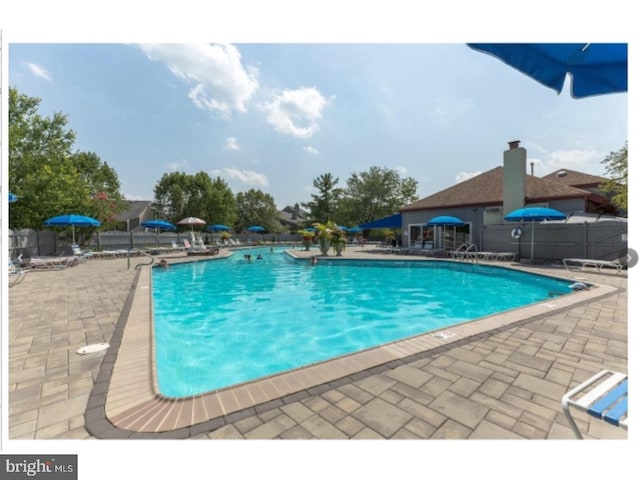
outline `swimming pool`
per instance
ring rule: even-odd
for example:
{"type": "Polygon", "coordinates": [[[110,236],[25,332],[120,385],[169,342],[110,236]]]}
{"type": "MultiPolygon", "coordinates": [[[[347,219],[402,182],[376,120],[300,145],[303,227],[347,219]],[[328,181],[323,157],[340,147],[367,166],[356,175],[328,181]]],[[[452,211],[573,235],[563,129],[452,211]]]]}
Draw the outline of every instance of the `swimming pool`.
{"type": "Polygon", "coordinates": [[[316,266],[292,258],[281,250],[241,250],[227,259],[175,265],[167,270],[153,269],[154,326],[157,382],[162,394],[169,397],[180,397],[207,392],[400,339],[526,305],[570,292],[570,282],[497,267],[439,261],[420,262],[402,261],[358,261],[325,259],[316,266]],[[249,252],[254,260],[248,263],[242,256],[249,252]],[[263,260],[255,260],[257,253],[262,253],[263,260]]]}

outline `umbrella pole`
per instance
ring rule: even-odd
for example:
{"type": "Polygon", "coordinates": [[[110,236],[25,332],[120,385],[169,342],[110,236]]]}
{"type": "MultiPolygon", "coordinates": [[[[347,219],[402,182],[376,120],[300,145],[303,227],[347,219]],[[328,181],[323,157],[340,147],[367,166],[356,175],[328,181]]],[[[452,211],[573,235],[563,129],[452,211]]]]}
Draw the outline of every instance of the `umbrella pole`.
{"type": "Polygon", "coordinates": [[[73,224],[72,227],[72,244],[75,245],[75,229],[73,224]]]}

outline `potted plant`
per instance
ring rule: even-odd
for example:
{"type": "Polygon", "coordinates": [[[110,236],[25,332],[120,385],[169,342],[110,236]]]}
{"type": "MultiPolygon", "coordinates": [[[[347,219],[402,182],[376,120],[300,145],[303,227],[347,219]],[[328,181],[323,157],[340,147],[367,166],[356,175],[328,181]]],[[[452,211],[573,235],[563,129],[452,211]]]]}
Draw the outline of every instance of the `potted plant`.
{"type": "Polygon", "coordinates": [[[330,243],[336,253],[336,256],[342,256],[342,252],[346,249],[346,236],[345,232],[341,229],[336,227],[332,229],[331,235],[331,239],[330,243]]]}
{"type": "Polygon", "coordinates": [[[321,256],[327,256],[330,248],[333,247],[337,256],[342,256],[342,252],[346,246],[346,241],[345,232],[340,229],[335,222],[329,221],[325,223],[317,223],[313,225],[317,230],[316,238],[321,251],[321,256]]]}
{"type": "Polygon", "coordinates": [[[327,256],[331,245],[331,229],[334,224],[330,221],[324,224],[322,223],[315,223],[314,226],[317,231],[316,236],[317,242],[321,252],[321,256],[327,256]]]}
{"type": "Polygon", "coordinates": [[[313,242],[315,236],[315,232],[313,230],[309,230],[305,229],[306,230],[299,230],[298,232],[302,237],[302,243],[305,248],[305,251],[309,251],[309,249],[313,242]]]}

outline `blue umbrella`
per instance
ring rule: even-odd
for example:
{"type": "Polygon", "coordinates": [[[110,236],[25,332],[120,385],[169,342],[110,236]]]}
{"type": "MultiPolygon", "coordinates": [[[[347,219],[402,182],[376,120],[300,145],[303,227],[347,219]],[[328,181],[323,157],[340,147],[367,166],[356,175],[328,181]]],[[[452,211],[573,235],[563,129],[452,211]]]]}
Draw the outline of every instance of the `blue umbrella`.
{"type": "Polygon", "coordinates": [[[75,244],[75,226],[86,227],[96,227],[102,225],[99,221],[91,217],[75,214],[67,214],[50,218],[44,222],[44,226],[55,227],[63,227],[72,226],[72,243],[75,244]]]}
{"type": "Polygon", "coordinates": [[[9,191],[8,198],[9,203],[12,203],[17,201],[18,199],[18,197],[14,194],[10,192],[9,191]]]}
{"type": "Polygon", "coordinates": [[[454,226],[454,250],[456,247],[455,243],[456,235],[456,227],[465,225],[465,222],[457,217],[453,216],[436,216],[430,220],[425,224],[428,226],[440,226],[444,227],[449,226],[454,226]]]}
{"type": "Polygon", "coordinates": [[[433,218],[426,223],[427,226],[452,226],[456,227],[465,225],[464,221],[456,217],[452,216],[438,216],[433,218]]]}
{"type": "Polygon", "coordinates": [[[211,225],[207,227],[207,230],[215,232],[225,231],[229,231],[231,229],[229,226],[218,224],[214,224],[216,225],[211,225]]]}
{"type": "Polygon", "coordinates": [[[561,220],[566,219],[566,215],[558,210],[544,207],[525,207],[512,211],[504,217],[506,221],[519,222],[521,221],[526,222],[531,222],[532,228],[531,251],[531,261],[534,257],[534,228],[535,222],[546,220],[561,220]]]}
{"type": "Polygon", "coordinates": [[[626,43],[576,43],[514,44],[503,43],[499,44],[467,44],[472,48],[492,55],[544,85],[554,90],[559,94],[562,90],[567,74],[572,77],[571,94],[574,98],[580,98],[611,93],[627,92],[628,77],[627,72],[627,53],[628,47],[626,43]]]}
{"type": "Polygon", "coordinates": [[[346,230],[349,233],[360,233],[362,231],[360,227],[354,226],[356,227],[351,227],[346,230]]]}
{"type": "Polygon", "coordinates": [[[264,227],[255,225],[257,226],[251,226],[247,228],[248,231],[253,232],[264,232],[266,229],[264,227]]]}
{"type": "Polygon", "coordinates": [[[153,228],[159,230],[176,230],[176,226],[165,220],[155,219],[156,220],[151,220],[140,223],[142,227],[149,228],[153,228]]]}

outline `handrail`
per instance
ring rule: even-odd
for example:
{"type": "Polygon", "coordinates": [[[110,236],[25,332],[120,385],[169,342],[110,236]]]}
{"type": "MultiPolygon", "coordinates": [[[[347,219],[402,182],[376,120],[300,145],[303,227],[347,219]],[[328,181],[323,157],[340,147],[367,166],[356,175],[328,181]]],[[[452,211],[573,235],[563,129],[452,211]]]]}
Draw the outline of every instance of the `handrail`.
{"type": "MultiPolygon", "coordinates": [[[[155,262],[155,257],[143,250],[135,249],[134,252],[142,254],[151,258],[151,261],[148,263],[140,263],[135,266],[134,269],[137,269],[142,266],[146,266],[153,265],[155,262]]],[[[127,254],[127,261],[128,269],[130,269],[130,258],[132,250],[129,250],[127,254]]]]}

